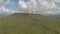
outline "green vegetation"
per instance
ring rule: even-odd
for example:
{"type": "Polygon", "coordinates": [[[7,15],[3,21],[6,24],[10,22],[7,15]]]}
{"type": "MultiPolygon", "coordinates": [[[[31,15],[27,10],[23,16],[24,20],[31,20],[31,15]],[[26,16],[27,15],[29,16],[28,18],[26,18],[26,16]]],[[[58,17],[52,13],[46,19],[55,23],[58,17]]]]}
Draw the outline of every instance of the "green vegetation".
{"type": "Polygon", "coordinates": [[[32,14],[21,14],[17,13],[10,16],[1,18],[0,19],[0,34],[60,34],[60,23],[59,19],[55,18],[45,17],[41,15],[38,15],[34,14],[36,15],[32,14]]]}

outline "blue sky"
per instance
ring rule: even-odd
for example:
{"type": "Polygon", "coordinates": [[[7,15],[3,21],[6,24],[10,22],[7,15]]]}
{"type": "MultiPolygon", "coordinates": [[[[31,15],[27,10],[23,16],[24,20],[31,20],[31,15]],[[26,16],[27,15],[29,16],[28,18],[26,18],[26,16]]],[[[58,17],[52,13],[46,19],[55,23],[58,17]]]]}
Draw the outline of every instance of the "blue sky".
{"type": "Polygon", "coordinates": [[[14,4],[9,6],[10,5],[6,6],[6,7],[11,10],[17,10],[18,8],[18,0],[13,0],[11,1],[15,3],[14,4]]]}
{"type": "MultiPolygon", "coordinates": [[[[15,4],[6,6],[6,8],[7,8],[11,10],[18,10],[19,9],[18,4],[19,0],[10,0],[15,4]]],[[[56,4],[59,8],[60,7],[60,3],[57,2],[56,4]]],[[[29,0],[24,0],[26,2],[29,0]]],[[[8,0],[4,0],[6,1],[8,0]]]]}
{"type": "MultiPolygon", "coordinates": [[[[21,7],[21,5],[19,4],[20,0],[0,0],[0,11],[1,11],[1,9],[2,9],[3,5],[5,9],[7,9],[12,12],[12,11],[16,11],[17,12],[20,11],[20,9],[23,9],[24,10],[24,8],[21,7]]],[[[60,7],[60,1],[59,0],[53,0],[53,1],[52,0],[49,0],[49,1],[52,1],[56,5],[57,8],[59,8],[60,7]]],[[[29,4],[27,3],[28,2],[28,0],[24,0],[24,2],[23,2],[25,6],[26,4],[29,4]]],[[[42,4],[43,5],[43,3],[45,4],[46,2],[44,3],[43,1],[42,4]]],[[[50,5],[50,3],[48,3],[49,5],[48,6],[50,5]]],[[[51,6],[53,6],[52,4],[51,6]]],[[[29,10],[27,8],[26,9],[29,10]]],[[[45,7],[45,5],[44,6],[45,7]]],[[[24,6],[23,6],[24,7],[24,6]]],[[[54,7],[55,8],[55,7],[54,7]]]]}
{"type": "Polygon", "coordinates": [[[57,6],[60,7],[60,3],[56,3],[57,6]]]}
{"type": "MultiPolygon", "coordinates": [[[[10,0],[15,4],[11,5],[7,5],[6,8],[8,8],[10,10],[14,10],[18,11],[19,9],[18,5],[20,4],[18,4],[19,0],[10,0]]],[[[29,0],[24,0],[26,2],[29,0]]]]}

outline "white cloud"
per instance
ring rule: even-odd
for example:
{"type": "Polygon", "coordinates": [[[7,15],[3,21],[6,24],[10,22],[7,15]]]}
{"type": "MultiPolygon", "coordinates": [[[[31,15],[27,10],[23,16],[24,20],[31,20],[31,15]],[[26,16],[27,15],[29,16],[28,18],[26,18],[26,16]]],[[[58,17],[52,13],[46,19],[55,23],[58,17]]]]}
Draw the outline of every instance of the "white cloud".
{"type": "MultiPolygon", "coordinates": [[[[58,14],[58,11],[60,11],[59,8],[56,5],[54,1],[58,1],[58,0],[51,0],[51,2],[48,2],[47,0],[38,0],[38,1],[35,1],[35,0],[30,0],[28,2],[25,3],[24,1],[21,1],[21,0],[19,1],[19,6],[20,6],[20,8],[24,8],[30,11],[32,10],[33,11],[34,10],[34,11],[42,11],[44,13],[45,12],[45,13],[49,13],[49,14],[56,14],[56,10],[58,14]],[[41,9],[43,9],[41,10],[41,9]],[[35,6],[35,7],[34,6],[35,6]],[[35,10],[34,9],[35,9],[35,10]]],[[[23,9],[24,10],[24,9],[23,9]]]]}
{"type": "Polygon", "coordinates": [[[10,0],[7,0],[3,1],[5,0],[0,0],[0,4],[1,6],[4,5],[6,6],[7,4],[7,6],[15,4],[14,3],[14,2],[10,0]]]}
{"type": "Polygon", "coordinates": [[[0,3],[4,1],[2,0],[0,0],[0,3]]]}
{"type": "Polygon", "coordinates": [[[26,3],[23,1],[19,1],[19,6],[22,8],[26,9],[27,7],[26,3]]]}
{"type": "Polygon", "coordinates": [[[56,4],[53,2],[49,2],[45,0],[43,1],[37,1],[41,3],[39,4],[40,6],[41,7],[45,9],[48,9],[57,8],[56,4]]]}
{"type": "Polygon", "coordinates": [[[52,11],[48,11],[47,14],[55,14],[57,12],[52,11]]]}
{"type": "Polygon", "coordinates": [[[55,2],[60,2],[60,0],[49,0],[55,2]]]}
{"type": "Polygon", "coordinates": [[[1,6],[0,9],[0,13],[4,13],[9,14],[13,12],[10,12],[10,10],[5,8],[5,6],[1,6]]]}
{"type": "Polygon", "coordinates": [[[6,5],[13,5],[14,3],[10,0],[8,0],[3,3],[6,5]]]}
{"type": "Polygon", "coordinates": [[[15,3],[11,0],[0,0],[0,15],[2,13],[6,13],[11,14],[9,13],[13,13],[15,12],[6,8],[8,6],[11,6],[15,3]],[[5,6],[6,6],[6,7],[5,8],[5,6]]]}
{"type": "Polygon", "coordinates": [[[58,9],[60,10],[60,6],[58,9]]]}
{"type": "Polygon", "coordinates": [[[0,6],[0,11],[4,12],[9,10],[4,7],[6,6],[2,6],[1,8],[0,6]]]}
{"type": "Polygon", "coordinates": [[[31,1],[29,0],[26,4],[24,1],[21,1],[21,0],[19,1],[19,4],[21,8],[37,8],[38,7],[38,8],[41,8],[41,9],[44,8],[44,9],[52,9],[52,8],[57,8],[56,4],[54,2],[48,2],[49,1],[43,0],[43,1],[40,1],[40,0],[37,2],[35,0],[32,0],[31,1]],[[36,6],[35,6],[36,5],[36,6]],[[35,7],[34,6],[35,6],[35,7]]]}

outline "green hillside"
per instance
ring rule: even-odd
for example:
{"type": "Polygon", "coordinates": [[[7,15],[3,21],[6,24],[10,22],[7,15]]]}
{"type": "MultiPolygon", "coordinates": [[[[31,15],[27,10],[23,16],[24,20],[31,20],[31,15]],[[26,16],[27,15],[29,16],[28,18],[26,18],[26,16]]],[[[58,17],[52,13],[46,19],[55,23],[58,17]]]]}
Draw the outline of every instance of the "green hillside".
{"type": "Polygon", "coordinates": [[[15,14],[14,14],[10,16],[0,18],[0,34],[60,34],[60,20],[59,22],[60,19],[55,18],[45,17],[41,15],[35,14],[24,14],[20,13],[22,14],[17,13],[15,14]]]}

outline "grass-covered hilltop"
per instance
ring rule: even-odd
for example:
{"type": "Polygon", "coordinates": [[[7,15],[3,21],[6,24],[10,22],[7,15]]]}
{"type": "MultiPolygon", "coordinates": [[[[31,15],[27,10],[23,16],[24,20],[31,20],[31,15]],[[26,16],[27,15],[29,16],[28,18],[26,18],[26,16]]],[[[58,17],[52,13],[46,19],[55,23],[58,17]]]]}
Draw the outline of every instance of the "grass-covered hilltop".
{"type": "Polygon", "coordinates": [[[20,13],[16,13],[14,14],[9,16],[3,17],[0,18],[0,34],[60,34],[60,18],[56,18],[50,17],[52,18],[44,16],[37,14],[32,14],[20,13]]]}

